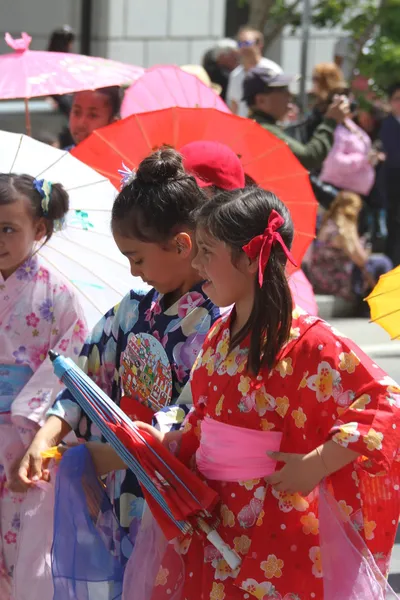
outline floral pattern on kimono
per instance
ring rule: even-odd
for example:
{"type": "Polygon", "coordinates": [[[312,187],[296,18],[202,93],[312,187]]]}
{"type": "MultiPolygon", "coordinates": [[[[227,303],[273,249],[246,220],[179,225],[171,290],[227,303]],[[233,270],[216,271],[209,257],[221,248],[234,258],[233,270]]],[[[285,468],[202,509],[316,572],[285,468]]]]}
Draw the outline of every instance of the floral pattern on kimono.
{"type": "MultiPolygon", "coordinates": [[[[172,404],[175,403],[188,380],[193,363],[199,352],[210,328],[220,315],[220,310],[203,294],[200,283],[167,309],[164,305],[164,297],[153,289],[144,296],[132,291],[117,306],[110,310],[96,326],[86,341],[78,361],[80,366],[109,396],[115,403],[120,404],[122,391],[121,372],[121,356],[125,349],[132,334],[147,333],[152,335],[160,341],[168,357],[172,370],[172,404]]],[[[118,471],[108,476],[107,489],[122,526],[128,528],[134,520],[134,529],[141,516],[144,502],[139,484],[131,471],[118,471]]],[[[101,439],[99,429],[84,415],[70,393],[65,389],[49,414],[59,415],[77,429],[77,435],[88,440],[101,439]]],[[[163,418],[179,427],[188,411],[187,406],[177,409],[165,410],[163,418]],[[175,412],[168,420],[168,412],[175,412]]]]}
{"type": "Polygon", "coordinates": [[[87,329],[83,313],[72,288],[53,271],[42,264],[41,259],[35,255],[24,263],[6,281],[0,276],[0,498],[0,595],[3,600],[10,598],[11,577],[15,566],[21,518],[24,508],[24,495],[10,492],[6,484],[11,465],[22,456],[62,387],[54,374],[52,365],[47,355],[49,348],[73,358],[77,358],[87,334],[87,329]]]}
{"type": "MultiPolygon", "coordinates": [[[[230,319],[221,319],[210,332],[193,370],[191,384],[195,408],[185,423],[180,457],[195,468],[194,453],[201,442],[201,419],[206,416],[227,424],[257,430],[281,432],[283,436],[280,451],[306,454],[329,439],[360,454],[360,459],[327,478],[328,489],[366,543],[382,573],[387,573],[399,517],[399,438],[396,430],[399,426],[400,388],[352,342],[333,330],[326,322],[299,313],[295,310],[290,339],[273,370],[263,369],[256,378],[246,372],[248,340],[229,351],[230,335],[230,319]]],[[[233,482],[206,481],[220,496],[218,531],[221,536],[242,558],[242,566],[233,572],[219,553],[203,536],[197,536],[181,541],[180,548],[185,564],[185,581],[182,599],[242,600],[251,598],[289,600],[320,600],[324,597],[319,528],[318,497],[314,491],[308,497],[275,491],[263,479],[233,482]]],[[[155,590],[157,600],[167,599],[174,582],[169,578],[168,563],[163,562],[155,590]]]]}

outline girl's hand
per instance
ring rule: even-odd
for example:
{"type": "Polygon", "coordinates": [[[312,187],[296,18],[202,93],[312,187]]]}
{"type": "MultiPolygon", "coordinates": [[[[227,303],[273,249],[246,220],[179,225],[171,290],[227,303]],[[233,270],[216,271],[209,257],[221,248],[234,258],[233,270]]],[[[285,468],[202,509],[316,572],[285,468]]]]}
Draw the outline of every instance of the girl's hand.
{"type": "Polygon", "coordinates": [[[349,448],[344,447],[332,440],[329,440],[306,455],[277,452],[268,453],[269,456],[278,462],[285,463],[284,467],[270,476],[265,478],[266,482],[278,491],[287,492],[291,494],[296,493],[306,496],[311,493],[324,477],[328,476],[338,471],[351,463],[355,462],[360,457],[359,453],[349,448]]]}
{"type": "Polygon", "coordinates": [[[166,434],[163,433],[158,430],[152,426],[144,422],[136,421],[134,423],[138,428],[139,429],[145,431],[151,435],[158,441],[163,444],[164,442],[164,438],[166,434]]]}
{"type": "Polygon", "coordinates": [[[286,463],[280,470],[265,478],[265,481],[271,485],[275,490],[291,494],[298,493],[304,496],[309,495],[326,475],[326,471],[323,463],[319,455],[315,451],[309,454],[296,454],[277,452],[268,453],[269,456],[276,461],[286,463]]]}
{"type": "Polygon", "coordinates": [[[58,445],[61,440],[71,431],[71,427],[67,422],[56,416],[52,415],[37,433],[28,449],[22,459],[16,461],[11,473],[7,481],[8,488],[14,492],[26,492],[31,486],[36,484],[39,480],[50,481],[50,476],[48,466],[50,459],[43,459],[42,452],[47,451],[48,449],[58,445]]]}
{"type": "Polygon", "coordinates": [[[182,436],[182,430],[172,431],[165,433],[161,432],[152,426],[148,424],[142,422],[136,421],[135,424],[138,428],[143,430],[150,434],[158,441],[166,447],[172,454],[176,454],[179,450],[182,436]]]}
{"type": "Polygon", "coordinates": [[[50,476],[48,468],[49,459],[43,459],[41,453],[49,449],[50,445],[44,440],[38,439],[34,439],[31,445],[26,452],[24,456],[15,463],[7,480],[7,486],[11,491],[20,493],[25,492],[31,487],[41,480],[50,481],[50,476]]]}

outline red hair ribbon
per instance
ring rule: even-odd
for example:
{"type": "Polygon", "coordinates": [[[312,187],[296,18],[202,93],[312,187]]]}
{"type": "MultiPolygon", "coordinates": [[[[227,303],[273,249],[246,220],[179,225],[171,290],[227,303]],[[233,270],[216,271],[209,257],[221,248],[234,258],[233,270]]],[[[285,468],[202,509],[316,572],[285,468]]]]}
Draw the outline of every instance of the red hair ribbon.
{"type": "Polygon", "coordinates": [[[268,223],[264,233],[255,237],[246,245],[242,249],[251,260],[253,260],[259,257],[259,284],[261,288],[264,281],[264,272],[269,259],[272,247],[275,242],[278,242],[281,246],[288,260],[295,266],[297,265],[291,253],[287,247],[280,234],[277,230],[284,224],[284,219],[277,211],[272,210],[268,220],[268,223]]]}

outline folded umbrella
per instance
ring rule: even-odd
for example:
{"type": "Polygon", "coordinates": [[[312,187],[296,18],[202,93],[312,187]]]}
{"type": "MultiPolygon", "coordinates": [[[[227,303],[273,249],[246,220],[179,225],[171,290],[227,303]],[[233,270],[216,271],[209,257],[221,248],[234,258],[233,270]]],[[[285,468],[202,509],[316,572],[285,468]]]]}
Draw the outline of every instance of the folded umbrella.
{"type": "Polygon", "coordinates": [[[224,543],[216,531],[207,521],[211,516],[211,512],[219,500],[217,494],[184,465],[147,432],[139,429],[111,399],[84,373],[70,360],[50,351],[50,357],[54,364],[55,373],[64,383],[88,416],[99,428],[102,434],[137,477],[142,487],[147,502],[164,533],[167,539],[172,539],[178,535],[190,533],[196,528],[203,531],[211,543],[216,546],[233,570],[240,564],[240,557],[224,543]]]}

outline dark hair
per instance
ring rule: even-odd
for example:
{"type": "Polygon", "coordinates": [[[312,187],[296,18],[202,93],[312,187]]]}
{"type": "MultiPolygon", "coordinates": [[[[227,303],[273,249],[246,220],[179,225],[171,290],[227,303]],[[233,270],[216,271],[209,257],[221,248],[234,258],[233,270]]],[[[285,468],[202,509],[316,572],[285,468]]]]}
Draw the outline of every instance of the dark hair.
{"type": "MultiPolygon", "coordinates": [[[[111,111],[111,118],[120,118],[120,113],[123,96],[123,90],[118,86],[110,86],[108,87],[98,88],[94,90],[90,90],[95,93],[99,93],[105,96],[110,107],[111,111]]],[[[74,93],[74,99],[75,97],[79,92],[74,93]]]]}
{"type": "MultiPolygon", "coordinates": [[[[238,345],[250,334],[250,347],[247,367],[253,374],[257,374],[263,366],[273,368],[280,351],[289,338],[292,319],[292,297],[285,272],[286,256],[280,244],[276,243],[272,248],[269,260],[264,272],[264,283],[260,289],[257,276],[255,282],[255,299],[251,314],[246,324],[231,340],[231,347],[238,345]]],[[[226,243],[232,250],[232,258],[234,263],[243,252],[242,248],[255,237],[263,233],[266,227],[272,210],[276,211],[284,218],[284,223],[278,230],[286,245],[290,250],[294,233],[290,212],[282,202],[272,193],[254,186],[241,190],[236,190],[219,194],[210,200],[196,212],[196,224],[217,239],[226,243]]]]}
{"type": "Polygon", "coordinates": [[[127,237],[134,237],[143,241],[162,243],[178,232],[180,227],[185,226],[194,229],[194,220],[192,211],[207,200],[207,196],[198,186],[194,177],[185,172],[182,161],[182,156],[175,150],[171,148],[161,148],[148,156],[140,163],[134,178],[129,184],[124,187],[115,200],[112,212],[112,228],[127,237]]]}
{"type": "Polygon", "coordinates": [[[50,38],[47,50],[55,52],[69,52],[69,46],[75,39],[75,34],[72,29],[72,28],[67,25],[53,31],[50,38]]]}
{"type": "Polygon", "coordinates": [[[46,237],[45,244],[49,241],[54,232],[54,222],[63,218],[68,211],[69,205],[69,199],[68,194],[61,184],[57,183],[52,184],[50,200],[48,208],[48,214],[44,215],[42,207],[42,197],[34,186],[34,177],[25,174],[21,175],[0,173],[0,206],[10,204],[16,201],[21,194],[29,200],[33,218],[44,218],[46,225],[46,237]]]}
{"type": "Polygon", "coordinates": [[[99,88],[94,91],[102,94],[106,96],[108,102],[111,108],[111,116],[114,118],[120,118],[120,113],[123,95],[122,89],[118,86],[111,86],[109,87],[99,88]]]}
{"type": "Polygon", "coordinates": [[[400,90],[400,81],[396,81],[398,82],[394,82],[388,89],[388,96],[390,100],[398,90],[400,90]]]}

